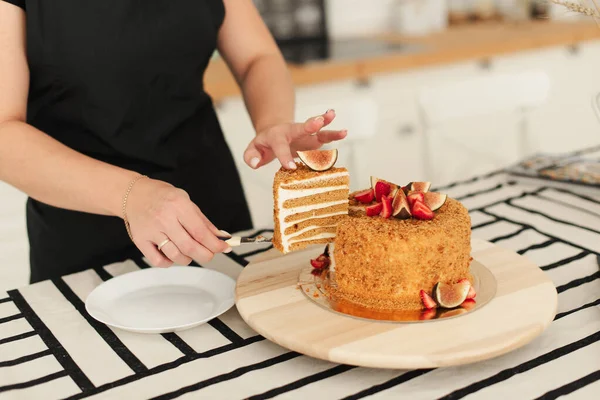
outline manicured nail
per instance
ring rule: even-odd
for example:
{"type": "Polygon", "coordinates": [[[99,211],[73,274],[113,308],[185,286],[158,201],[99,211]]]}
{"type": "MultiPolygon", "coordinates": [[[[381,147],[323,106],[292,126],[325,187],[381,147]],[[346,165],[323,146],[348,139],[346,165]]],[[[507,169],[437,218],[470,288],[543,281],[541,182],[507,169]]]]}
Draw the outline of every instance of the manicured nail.
{"type": "Polygon", "coordinates": [[[291,160],[288,164],[288,167],[291,169],[296,169],[296,163],[292,161],[291,160]]]}
{"type": "Polygon", "coordinates": [[[324,118],[323,116],[319,116],[315,118],[315,121],[322,122],[324,122],[324,118]]]}
{"type": "Polygon", "coordinates": [[[230,237],[232,237],[232,235],[226,231],[222,230],[219,232],[222,232],[225,236],[230,237]]]}
{"type": "Polygon", "coordinates": [[[231,249],[233,248],[229,247],[222,252],[224,253],[229,253],[233,250],[231,249]]]}
{"type": "Polygon", "coordinates": [[[328,109],[325,114],[329,113],[330,112],[335,112],[335,110],[333,109],[328,109]]]}
{"type": "Polygon", "coordinates": [[[250,160],[250,164],[252,168],[256,168],[260,160],[258,157],[255,157],[250,160]]]}

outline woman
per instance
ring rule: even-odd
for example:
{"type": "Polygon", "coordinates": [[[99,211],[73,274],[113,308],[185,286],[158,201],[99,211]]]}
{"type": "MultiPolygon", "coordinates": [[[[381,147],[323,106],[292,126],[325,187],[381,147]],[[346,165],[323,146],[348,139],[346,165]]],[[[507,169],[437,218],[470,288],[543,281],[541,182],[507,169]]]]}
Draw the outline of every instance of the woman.
{"type": "Polygon", "coordinates": [[[277,158],[284,168],[292,168],[295,150],[318,148],[324,143],[345,138],[345,131],[321,131],[335,118],[332,110],[301,123],[293,123],[293,88],[281,54],[250,0],[156,0],[152,1],[114,0],[83,2],[76,0],[0,0],[0,178],[28,194],[27,225],[30,244],[31,282],[35,282],[118,261],[142,253],[155,267],[209,261],[214,254],[231,250],[217,235],[252,227],[240,180],[210,99],[202,85],[204,71],[214,50],[218,49],[240,86],[257,134],[242,157],[251,168],[259,168],[277,158]]]}

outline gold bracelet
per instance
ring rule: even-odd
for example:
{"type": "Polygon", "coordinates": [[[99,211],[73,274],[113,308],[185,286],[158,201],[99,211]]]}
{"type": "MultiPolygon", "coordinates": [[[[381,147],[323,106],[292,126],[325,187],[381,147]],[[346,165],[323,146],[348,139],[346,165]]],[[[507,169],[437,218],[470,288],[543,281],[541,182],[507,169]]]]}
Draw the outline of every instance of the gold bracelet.
{"type": "Polygon", "coordinates": [[[127,202],[129,195],[135,183],[139,180],[143,178],[149,178],[145,175],[139,175],[131,181],[125,194],[123,198],[123,202],[122,207],[123,217],[126,229],[129,236],[132,241],[133,241],[133,239],[130,228],[129,222],[128,222],[126,210],[127,202]]]}

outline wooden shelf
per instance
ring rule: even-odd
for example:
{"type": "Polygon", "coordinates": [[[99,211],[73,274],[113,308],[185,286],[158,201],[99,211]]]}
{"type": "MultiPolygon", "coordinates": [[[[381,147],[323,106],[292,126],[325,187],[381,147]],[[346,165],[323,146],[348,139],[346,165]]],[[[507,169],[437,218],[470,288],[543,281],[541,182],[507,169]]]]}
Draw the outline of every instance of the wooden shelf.
{"type": "MultiPolygon", "coordinates": [[[[420,38],[391,35],[379,36],[377,40],[392,42],[416,43],[425,45],[422,50],[412,53],[394,53],[392,49],[388,55],[371,58],[334,62],[327,61],[310,63],[303,65],[288,65],[294,83],[299,86],[339,80],[364,80],[373,75],[446,64],[476,59],[486,59],[494,56],[523,51],[540,49],[546,47],[572,45],[584,41],[600,39],[600,27],[592,21],[563,22],[551,21],[530,21],[516,24],[497,22],[455,27],[450,28],[446,31],[420,38]]],[[[240,94],[239,88],[225,63],[218,58],[211,61],[205,76],[205,88],[215,101],[240,94]]]]}

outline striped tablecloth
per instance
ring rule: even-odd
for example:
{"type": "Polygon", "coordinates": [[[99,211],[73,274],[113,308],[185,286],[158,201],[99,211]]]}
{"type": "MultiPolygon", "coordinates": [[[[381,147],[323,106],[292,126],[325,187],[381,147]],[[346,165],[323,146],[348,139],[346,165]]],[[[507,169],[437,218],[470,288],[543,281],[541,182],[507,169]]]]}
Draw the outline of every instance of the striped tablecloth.
{"type": "MultiPolygon", "coordinates": [[[[147,267],[142,260],[129,260],[0,294],[0,399],[56,399],[63,398],[160,399],[185,398],[220,399],[357,399],[361,398],[422,399],[532,399],[537,398],[552,399],[565,395],[573,399],[600,399],[600,273],[598,258],[600,251],[600,191],[573,186],[566,189],[546,186],[542,182],[526,183],[500,172],[438,189],[460,200],[470,209],[474,236],[491,241],[529,257],[543,269],[554,282],[559,294],[558,314],[548,329],[531,343],[511,353],[475,364],[429,370],[380,370],[333,364],[292,352],[260,337],[248,327],[234,308],[221,317],[199,327],[174,334],[146,335],[114,330],[92,319],[85,311],[84,299],[98,284],[120,274],[147,267]]],[[[263,249],[252,248],[252,252],[218,256],[204,267],[216,269],[234,277],[263,249]]]]}

